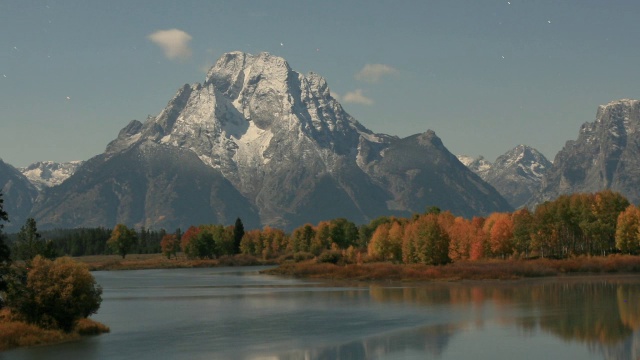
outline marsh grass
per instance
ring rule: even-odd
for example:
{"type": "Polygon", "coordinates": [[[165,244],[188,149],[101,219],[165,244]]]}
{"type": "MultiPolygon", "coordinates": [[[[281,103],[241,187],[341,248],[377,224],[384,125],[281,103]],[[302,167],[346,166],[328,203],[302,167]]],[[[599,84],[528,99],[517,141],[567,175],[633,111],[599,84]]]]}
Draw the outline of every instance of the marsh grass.
{"type": "Polygon", "coordinates": [[[82,319],[77,322],[73,330],[69,333],[56,329],[44,329],[37,326],[23,322],[11,314],[9,310],[5,308],[0,311],[0,351],[8,350],[13,348],[55,344],[65,342],[79,340],[82,336],[91,335],[96,335],[109,332],[110,330],[107,326],[90,319],[82,319]]]}
{"type": "Polygon", "coordinates": [[[284,264],[277,268],[266,271],[264,273],[309,278],[339,279],[352,280],[402,280],[414,281],[427,280],[473,280],[496,279],[504,280],[537,277],[557,276],[567,274],[640,273],[640,257],[627,255],[613,255],[606,257],[578,257],[560,260],[546,259],[522,260],[502,260],[468,261],[458,262],[442,266],[434,266],[414,264],[410,265],[383,263],[350,264],[341,266],[329,263],[319,263],[312,261],[284,264]]]}
{"type": "Polygon", "coordinates": [[[250,255],[241,254],[233,256],[224,256],[217,259],[189,259],[180,253],[176,258],[167,259],[167,257],[161,254],[130,254],[124,259],[117,255],[103,255],[76,257],[75,260],[87,264],[91,271],[104,270],[129,270],[152,269],[191,268],[213,267],[220,266],[245,266],[274,264],[273,261],[265,261],[250,255]]]}

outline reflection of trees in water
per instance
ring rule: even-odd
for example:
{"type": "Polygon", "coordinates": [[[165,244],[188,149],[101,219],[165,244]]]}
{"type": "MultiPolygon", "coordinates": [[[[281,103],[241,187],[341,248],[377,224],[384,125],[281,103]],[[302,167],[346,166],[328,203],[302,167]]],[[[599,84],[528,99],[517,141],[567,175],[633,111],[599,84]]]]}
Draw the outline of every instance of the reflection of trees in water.
{"type": "MultiPolygon", "coordinates": [[[[435,305],[472,304],[477,310],[488,300],[499,310],[504,307],[515,306],[523,316],[515,317],[501,311],[495,316],[499,322],[509,322],[514,323],[527,333],[532,333],[538,329],[548,332],[566,341],[578,341],[588,344],[590,348],[609,348],[617,344],[622,344],[637,336],[632,337],[633,331],[640,329],[640,284],[623,279],[615,280],[589,279],[585,280],[573,279],[558,279],[550,281],[526,281],[514,283],[466,284],[462,283],[450,284],[430,284],[423,286],[397,289],[373,286],[369,289],[373,300],[384,302],[401,302],[419,305],[435,305]]],[[[481,310],[476,312],[476,323],[481,325],[484,320],[481,310]]]]}
{"type": "Polygon", "coordinates": [[[396,354],[400,355],[409,353],[428,354],[439,357],[446,348],[451,338],[457,330],[454,325],[438,325],[415,329],[410,329],[368,338],[341,345],[299,352],[295,352],[278,355],[277,360],[310,359],[316,360],[333,359],[376,359],[383,355],[396,354]]]}
{"type": "Polygon", "coordinates": [[[602,344],[611,345],[619,342],[631,336],[633,329],[624,323],[618,305],[617,290],[625,285],[608,282],[601,282],[597,283],[561,284],[549,284],[531,289],[535,299],[535,304],[542,310],[540,320],[540,327],[566,340],[576,340],[590,344],[602,344]]]}

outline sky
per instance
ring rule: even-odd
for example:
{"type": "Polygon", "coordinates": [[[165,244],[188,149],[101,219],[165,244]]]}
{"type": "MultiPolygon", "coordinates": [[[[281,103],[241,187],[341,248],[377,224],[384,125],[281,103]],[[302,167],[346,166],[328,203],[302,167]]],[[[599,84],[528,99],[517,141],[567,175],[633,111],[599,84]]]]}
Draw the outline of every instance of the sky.
{"type": "Polygon", "coordinates": [[[552,160],[567,140],[577,139],[580,124],[594,120],[598,106],[620,98],[640,99],[640,0],[420,0],[416,1],[286,0],[255,1],[81,0],[0,0],[0,158],[17,167],[44,160],[60,161],[85,160],[99,154],[129,121],[158,114],[183,84],[203,82],[206,70],[224,53],[237,50],[255,54],[265,51],[285,58],[293,69],[301,73],[316,72],[325,78],[347,112],[371,130],[403,137],[432,129],[453,154],[482,155],[490,161],[519,144],[532,145],[552,160]]]}

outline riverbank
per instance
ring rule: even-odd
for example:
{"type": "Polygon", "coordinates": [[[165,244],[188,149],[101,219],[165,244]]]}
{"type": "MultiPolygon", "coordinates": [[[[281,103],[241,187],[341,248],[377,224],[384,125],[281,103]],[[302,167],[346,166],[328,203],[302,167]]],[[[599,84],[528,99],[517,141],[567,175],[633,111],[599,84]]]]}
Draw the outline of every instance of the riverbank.
{"type": "Polygon", "coordinates": [[[495,260],[458,262],[442,266],[434,266],[415,264],[409,265],[385,263],[374,263],[339,265],[328,263],[319,263],[312,261],[283,264],[276,268],[264,271],[265,274],[321,279],[372,281],[388,280],[401,281],[427,281],[486,280],[490,279],[503,280],[508,280],[537,277],[547,277],[571,274],[613,274],[640,273],[640,256],[618,255],[613,255],[606,257],[579,257],[559,260],[545,259],[523,260],[495,260]]]}
{"type": "Polygon", "coordinates": [[[11,314],[7,309],[3,309],[0,313],[0,351],[3,351],[15,348],[57,344],[77,340],[84,336],[98,335],[103,333],[107,333],[111,330],[102,323],[89,319],[82,319],[77,322],[74,328],[71,332],[67,333],[61,330],[53,329],[46,329],[14,319],[11,314]]]}
{"type": "Polygon", "coordinates": [[[75,257],[74,260],[86,264],[91,271],[110,270],[132,270],[155,269],[192,268],[226,266],[240,266],[271,265],[275,264],[275,261],[264,261],[252,256],[246,255],[225,256],[218,259],[206,259],[198,260],[188,259],[184,256],[180,255],[176,258],[167,259],[167,257],[161,254],[131,254],[123,258],[117,255],[102,255],[75,257]]]}

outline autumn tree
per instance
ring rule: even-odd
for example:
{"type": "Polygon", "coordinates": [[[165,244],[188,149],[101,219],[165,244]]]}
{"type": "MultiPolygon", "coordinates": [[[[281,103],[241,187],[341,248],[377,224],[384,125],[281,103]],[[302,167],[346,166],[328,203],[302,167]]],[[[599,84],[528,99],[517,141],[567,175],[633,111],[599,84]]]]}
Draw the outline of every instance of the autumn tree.
{"type": "Polygon", "coordinates": [[[172,255],[177,259],[177,253],[180,249],[180,243],[177,238],[176,234],[167,234],[163,236],[160,244],[162,253],[170,259],[172,255]]]}
{"type": "Polygon", "coordinates": [[[195,258],[202,259],[212,259],[217,255],[217,251],[213,228],[209,226],[200,226],[197,231],[192,231],[191,227],[183,236],[183,240],[188,235],[188,241],[182,242],[183,248],[182,246],[183,251],[188,258],[195,259],[195,258]]]}
{"type": "Polygon", "coordinates": [[[388,223],[378,226],[374,232],[368,245],[368,256],[374,260],[379,260],[384,261],[389,257],[390,253],[389,231],[390,227],[388,223]]]}
{"type": "Polygon", "coordinates": [[[262,243],[262,251],[261,256],[265,259],[276,257],[280,255],[287,249],[288,245],[288,238],[282,230],[266,226],[262,231],[260,236],[262,243]]]}
{"type": "Polygon", "coordinates": [[[325,250],[330,249],[332,241],[331,236],[331,225],[328,221],[320,222],[316,228],[316,233],[310,245],[310,252],[314,254],[314,255],[318,255],[325,250]]]}
{"type": "Polygon", "coordinates": [[[58,328],[67,332],[71,331],[76,321],[96,313],[100,306],[102,290],[89,271],[86,265],[74,261],[70,258],[64,257],[52,261],[36,255],[27,274],[25,284],[11,284],[7,298],[9,307],[17,314],[28,322],[47,328],[58,328]]]}
{"type": "Polygon", "coordinates": [[[605,255],[615,249],[615,242],[616,224],[619,214],[625,210],[630,204],[628,200],[619,193],[608,190],[604,190],[595,194],[595,198],[592,212],[595,216],[596,220],[596,224],[598,242],[596,244],[596,249],[605,255]]]}
{"type": "Polygon", "coordinates": [[[486,243],[486,238],[483,230],[484,224],[486,219],[482,217],[474,217],[471,221],[471,229],[473,236],[470,240],[471,240],[471,244],[469,258],[471,260],[478,260],[483,258],[489,254],[484,253],[487,248],[486,243]]]}
{"type": "Polygon", "coordinates": [[[137,235],[134,229],[129,229],[126,225],[122,224],[117,224],[114,228],[109,239],[108,238],[107,244],[112,251],[122,256],[123,260],[125,257],[137,243],[137,235]]]}
{"type": "Polygon", "coordinates": [[[402,247],[404,232],[404,226],[398,221],[394,221],[391,225],[388,236],[389,246],[388,259],[394,262],[402,262],[402,247]]]}
{"type": "Polygon", "coordinates": [[[359,248],[366,249],[369,242],[373,234],[379,225],[386,223],[390,223],[393,221],[392,218],[386,216],[382,216],[372,220],[369,224],[361,225],[358,229],[358,244],[357,244],[359,248]]]}
{"type": "Polygon", "coordinates": [[[640,247],[640,235],[639,231],[640,227],[640,209],[633,205],[629,205],[626,210],[620,213],[618,217],[615,237],[617,249],[624,253],[634,254],[637,253],[640,247]]]}
{"type": "Polygon", "coordinates": [[[438,221],[438,215],[434,214],[429,214],[420,216],[407,226],[403,241],[403,261],[410,263],[420,263],[432,265],[439,265],[448,263],[451,261],[448,255],[450,238],[438,221]]]}
{"type": "Polygon", "coordinates": [[[187,230],[187,231],[183,233],[180,239],[180,245],[183,252],[183,253],[187,254],[187,250],[191,241],[195,235],[196,235],[202,230],[198,227],[194,226],[190,226],[187,230]]]}
{"type": "Polygon", "coordinates": [[[261,256],[263,248],[263,245],[261,239],[261,232],[259,229],[255,229],[249,231],[245,233],[241,242],[241,253],[256,256],[261,256]]]}
{"type": "Polygon", "coordinates": [[[475,233],[472,222],[461,217],[457,217],[447,231],[450,238],[449,255],[452,261],[467,260],[470,258],[471,251],[471,247],[473,243],[475,233]]]}
{"type": "Polygon", "coordinates": [[[511,215],[507,213],[501,213],[496,215],[496,217],[490,232],[490,239],[491,249],[494,254],[499,255],[503,258],[512,253],[513,249],[513,223],[511,219],[511,215]]]}
{"type": "Polygon", "coordinates": [[[291,249],[293,253],[302,252],[309,252],[310,248],[311,242],[315,236],[316,231],[313,225],[308,223],[295,229],[294,230],[291,235],[291,249]]]}

